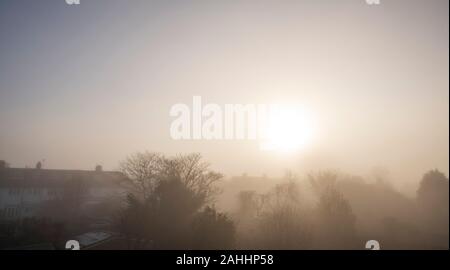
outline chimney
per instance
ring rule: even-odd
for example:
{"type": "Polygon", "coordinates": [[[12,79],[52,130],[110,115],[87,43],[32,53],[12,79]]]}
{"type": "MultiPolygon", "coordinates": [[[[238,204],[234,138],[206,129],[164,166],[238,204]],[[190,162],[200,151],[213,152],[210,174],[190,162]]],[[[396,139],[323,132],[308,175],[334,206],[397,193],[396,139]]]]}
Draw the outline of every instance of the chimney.
{"type": "Polygon", "coordinates": [[[102,166],[100,165],[96,165],[95,170],[97,172],[102,172],[102,166]]]}
{"type": "Polygon", "coordinates": [[[4,160],[0,160],[0,169],[6,169],[8,166],[6,161],[4,160]]]}

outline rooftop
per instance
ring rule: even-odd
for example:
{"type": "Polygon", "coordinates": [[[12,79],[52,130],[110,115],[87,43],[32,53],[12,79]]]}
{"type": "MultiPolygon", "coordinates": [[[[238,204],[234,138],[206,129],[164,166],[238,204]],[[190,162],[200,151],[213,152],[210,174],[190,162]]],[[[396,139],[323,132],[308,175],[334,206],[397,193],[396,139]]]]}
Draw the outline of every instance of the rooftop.
{"type": "Polygon", "coordinates": [[[93,171],[83,170],[40,169],[34,168],[4,168],[0,170],[0,187],[36,187],[57,186],[71,180],[76,180],[87,181],[91,184],[97,184],[102,185],[105,183],[119,183],[125,179],[125,177],[122,173],[115,171],[111,171],[91,170],[93,171]]]}

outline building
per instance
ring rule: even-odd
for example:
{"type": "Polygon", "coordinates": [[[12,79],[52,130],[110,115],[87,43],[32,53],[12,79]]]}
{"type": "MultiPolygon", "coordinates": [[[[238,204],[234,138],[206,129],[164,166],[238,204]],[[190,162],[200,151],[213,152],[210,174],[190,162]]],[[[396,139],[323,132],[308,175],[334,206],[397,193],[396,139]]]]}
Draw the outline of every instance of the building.
{"type": "Polygon", "coordinates": [[[126,191],[124,187],[125,177],[119,172],[107,171],[103,171],[101,166],[97,166],[95,170],[91,171],[75,170],[60,170],[42,169],[40,165],[35,168],[8,168],[3,161],[0,167],[0,222],[5,222],[23,219],[29,217],[38,217],[47,216],[52,218],[51,214],[46,213],[43,209],[53,201],[55,206],[65,212],[70,212],[75,205],[80,209],[87,211],[94,208],[103,202],[123,196],[126,191]]]}

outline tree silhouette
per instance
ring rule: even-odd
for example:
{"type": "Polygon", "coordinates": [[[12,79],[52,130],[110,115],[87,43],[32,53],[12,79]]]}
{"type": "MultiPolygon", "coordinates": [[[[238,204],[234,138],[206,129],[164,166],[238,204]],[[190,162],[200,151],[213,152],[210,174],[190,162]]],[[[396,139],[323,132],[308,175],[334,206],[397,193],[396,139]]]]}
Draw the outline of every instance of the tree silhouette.
{"type": "MultiPolygon", "coordinates": [[[[195,246],[203,248],[223,248],[231,246],[234,232],[234,224],[223,215],[218,213],[211,207],[204,208],[212,198],[214,183],[220,175],[209,170],[207,164],[200,162],[200,155],[187,155],[169,159],[158,156],[159,160],[158,170],[153,170],[151,189],[146,189],[147,195],[143,198],[129,193],[127,200],[127,206],[120,215],[118,221],[118,229],[128,240],[130,248],[138,249],[142,248],[163,249],[187,249],[195,246]],[[210,240],[197,241],[204,238],[210,240]],[[220,235],[213,235],[220,232],[220,235]]],[[[150,155],[146,156],[142,155],[138,158],[152,158],[156,156],[150,155]]],[[[150,164],[150,162],[143,162],[140,164],[150,164]]]]}
{"type": "Polygon", "coordinates": [[[129,156],[123,161],[120,164],[120,169],[122,173],[126,176],[133,191],[136,194],[145,200],[150,194],[159,180],[164,163],[164,157],[157,153],[143,152],[139,152],[129,156]]]}
{"type": "Polygon", "coordinates": [[[235,228],[233,223],[224,213],[218,213],[213,207],[206,207],[203,211],[199,212],[195,217],[193,221],[193,248],[198,249],[229,249],[233,247],[234,242],[235,228]]]}
{"type": "Polygon", "coordinates": [[[324,246],[326,247],[343,249],[350,248],[354,248],[356,233],[356,225],[355,227],[356,218],[348,201],[344,199],[343,195],[339,191],[334,188],[331,188],[324,191],[320,196],[319,202],[317,206],[317,211],[320,227],[321,228],[320,233],[324,240],[324,246]]]}
{"type": "Polygon", "coordinates": [[[419,209],[422,219],[423,227],[431,236],[431,242],[432,248],[448,248],[449,238],[449,180],[444,174],[437,170],[431,170],[424,175],[417,192],[417,200],[419,205],[419,209]]]}
{"type": "Polygon", "coordinates": [[[312,238],[310,213],[303,203],[298,186],[295,182],[290,181],[283,184],[279,184],[268,193],[262,196],[262,202],[258,223],[261,232],[260,239],[262,248],[279,249],[305,249],[310,247],[312,238]]]}
{"type": "Polygon", "coordinates": [[[209,169],[209,164],[203,161],[201,155],[196,153],[185,155],[179,155],[175,157],[166,157],[157,153],[144,152],[142,153],[138,152],[130,156],[121,162],[120,169],[129,180],[129,184],[137,196],[145,200],[154,190],[161,180],[175,177],[179,179],[186,187],[198,195],[204,197],[205,201],[210,201],[218,191],[215,185],[223,176],[219,173],[209,169]]]}
{"type": "Polygon", "coordinates": [[[420,204],[425,207],[430,208],[440,208],[446,205],[448,206],[449,192],[449,180],[444,174],[437,170],[431,170],[424,175],[420,184],[419,188],[417,192],[417,198],[420,204]]]}
{"type": "Polygon", "coordinates": [[[197,153],[185,155],[179,155],[173,158],[165,158],[164,175],[171,177],[175,177],[181,180],[184,185],[198,196],[203,197],[206,202],[210,202],[218,192],[218,190],[215,185],[218,181],[222,179],[224,175],[209,169],[210,165],[209,163],[202,161],[201,155],[197,153]]]}
{"type": "Polygon", "coordinates": [[[315,175],[309,175],[310,182],[319,199],[316,209],[318,225],[316,229],[316,233],[320,238],[320,247],[331,249],[351,249],[355,247],[356,237],[356,218],[353,212],[350,204],[344,197],[337,187],[338,175],[336,172],[327,171],[325,172],[321,172],[315,175]]]}

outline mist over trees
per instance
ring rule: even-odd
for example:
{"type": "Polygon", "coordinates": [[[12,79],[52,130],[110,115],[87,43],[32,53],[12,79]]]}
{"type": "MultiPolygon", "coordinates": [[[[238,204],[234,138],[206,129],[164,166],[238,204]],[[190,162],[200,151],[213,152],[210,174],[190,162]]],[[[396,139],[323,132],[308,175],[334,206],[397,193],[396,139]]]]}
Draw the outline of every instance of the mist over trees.
{"type": "MultiPolygon", "coordinates": [[[[379,241],[383,249],[447,249],[449,232],[448,223],[448,178],[436,169],[425,174],[417,191],[417,197],[411,198],[398,192],[384,181],[369,183],[362,178],[331,171],[313,173],[303,178],[288,176],[268,192],[260,194],[250,190],[240,191],[237,196],[238,203],[235,209],[234,216],[238,230],[239,248],[302,249],[363,249],[366,241],[373,239],[379,241]],[[271,209],[269,213],[276,213],[272,219],[266,219],[264,207],[271,209]],[[277,228],[270,230],[270,235],[266,235],[267,227],[277,228]],[[276,202],[267,204],[270,197],[276,202]],[[271,244],[262,240],[270,238],[271,244]]],[[[238,181],[245,181],[245,177],[238,181]]]]}
{"type": "Polygon", "coordinates": [[[210,249],[231,248],[234,237],[234,226],[225,214],[217,212],[211,204],[217,191],[213,184],[221,179],[222,175],[209,169],[209,165],[202,161],[200,154],[194,154],[167,158],[159,154],[145,153],[138,153],[128,158],[122,164],[122,170],[129,178],[132,189],[127,198],[127,205],[120,215],[118,222],[118,229],[127,239],[131,248],[173,249],[212,248],[210,249]]]}
{"type": "Polygon", "coordinates": [[[448,197],[448,177],[435,169],[424,174],[415,198],[408,197],[395,190],[381,174],[377,174],[377,181],[370,183],[359,177],[329,170],[310,173],[303,177],[288,172],[281,181],[272,181],[266,177],[251,182],[246,175],[232,181],[224,179],[221,174],[210,169],[208,163],[204,162],[199,154],[181,155],[169,158],[159,154],[146,152],[134,154],[121,163],[122,172],[128,177],[130,188],[126,205],[121,211],[117,223],[118,231],[125,236],[130,249],[347,249],[364,249],[365,242],[373,239],[380,242],[383,249],[448,249],[448,197]],[[263,193],[258,190],[258,183],[270,183],[263,193]],[[233,203],[225,203],[220,201],[233,199],[233,203]],[[227,197],[221,196],[229,192],[227,197]]]}
{"type": "MultiPolygon", "coordinates": [[[[364,249],[366,241],[377,240],[383,249],[449,249],[449,181],[447,176],[435,169],[424,173],[414,196],[408,196],[396,190],[384,171],[378,170],[373,180],[332,170],[314,171],[298,175],[288,172],[280,179],[244,175],[227,179],[221,173],[211,169],[210,165],[198,153],[172,156],[149,152],[139,152],[125,158],[120,164],[119,191],[110,191],[111,186],[101,189],[106,195],[93,202],[88,200],[90,179],[77,174],[59,182],[58,188],[50,193],[51,200],[43,201],[39,206],[39,215],[15,221],[7,227],[0,226],[0,248],[6,248],[41,243],[50,243],[57,248],[64,249],[64,242],[73,237],[98,230],[108,232],[111,236],[112,249],[202,249],[277,249],[281,250],[298,249],[307,250],[364,249]]],[[[96,168],[95,175],[102,176],[101,168],[96,168]]]]}

